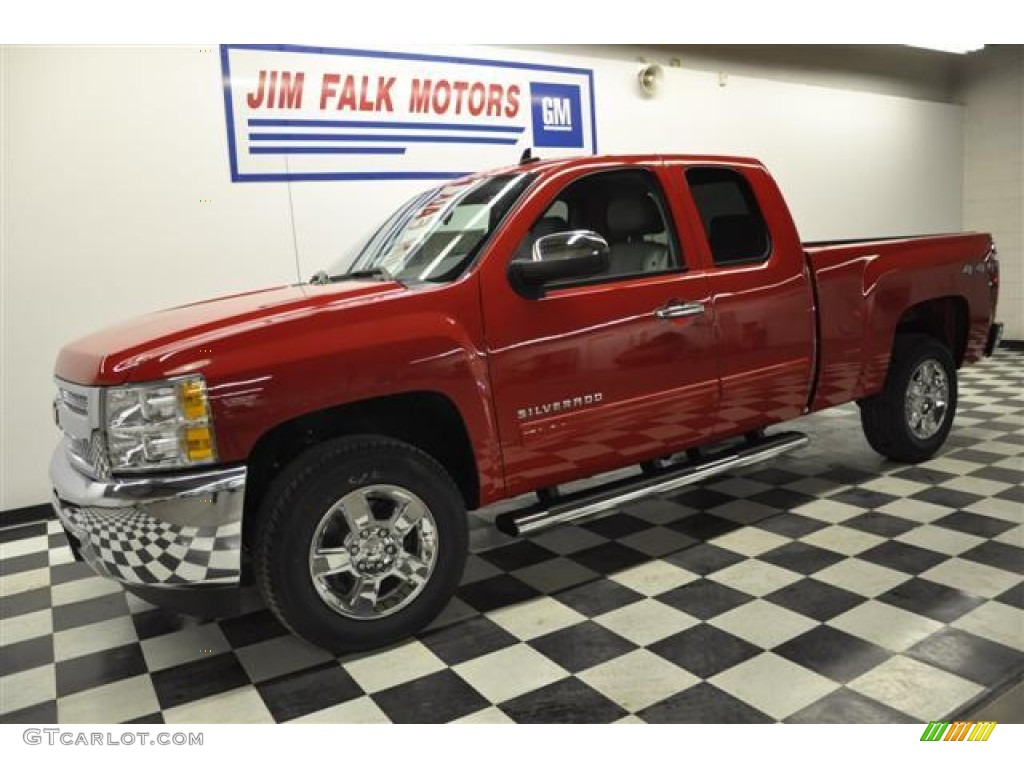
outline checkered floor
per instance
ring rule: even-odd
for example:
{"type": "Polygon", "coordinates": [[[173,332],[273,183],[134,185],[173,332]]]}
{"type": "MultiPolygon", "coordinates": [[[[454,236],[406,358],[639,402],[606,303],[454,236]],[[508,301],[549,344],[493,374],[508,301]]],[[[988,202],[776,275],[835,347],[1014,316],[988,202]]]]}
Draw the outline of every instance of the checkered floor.
{"type": "Polygon", "coordinates": [[[209,623],[156,609],[74,562],[56,521],[0,529],[0,635],[0,722],[446,722],[921,722],[965,712],[1024,673],[1024,354],[1001,350],[996,358],[963,372],[960,412],[942,456],[914,468],[885,461],[867,448],[854,405],[802,420],[796,427],[812,435],[812,446],[767,464],[675,494],[643,500],[609,516],[521,541],[508,540],[486,525],[494,510],[473,516],[474,554],[457,598],[434,626],[414,640],[375,653],[337,658],[289,636],[255,600],[249,613],[209,623]]]}

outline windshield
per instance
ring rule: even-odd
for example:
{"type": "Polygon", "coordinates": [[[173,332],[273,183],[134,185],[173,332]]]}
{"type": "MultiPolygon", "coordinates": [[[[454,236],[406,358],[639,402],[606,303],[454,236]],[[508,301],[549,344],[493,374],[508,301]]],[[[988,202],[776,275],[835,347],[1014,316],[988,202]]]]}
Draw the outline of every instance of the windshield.
{"type": "Polygon", "coordinates": [[[328,272],[330,279],[344,278],[348,274],[377,272],[400,281],[449,282],[463,274],[533,178],[531,174],[508,174],[461,180],[423,193],[405,204],[360,244],[335,263],[328,272]]]}

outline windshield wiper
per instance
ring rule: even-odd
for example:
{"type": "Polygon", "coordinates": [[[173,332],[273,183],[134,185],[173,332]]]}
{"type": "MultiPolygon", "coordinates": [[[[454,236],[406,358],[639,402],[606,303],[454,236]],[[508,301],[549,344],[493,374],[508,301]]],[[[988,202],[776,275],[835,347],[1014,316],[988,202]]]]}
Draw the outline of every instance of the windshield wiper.
{"type": "Polygon", "coordinates": [[[385,281],[392,281],[399,282],[391,272],[383,267],[376,267],[374,268],[351,271],[332,278],[333,280],[344,279],[375,278],[379,278],[385,281]]]}
{"type": "Polygon", "coordinates": [[[336,275],[329,275],[326,271],[322,270],[315,273],[310,279],[309,283],[316,285],[324,285],[336,282],[352,279],[377,278],[383,281],[392,281],[402,283],[402,281],[397,279],[390,271],[382,267],[376,267],[376,268],[352,271],[336,275]]]}

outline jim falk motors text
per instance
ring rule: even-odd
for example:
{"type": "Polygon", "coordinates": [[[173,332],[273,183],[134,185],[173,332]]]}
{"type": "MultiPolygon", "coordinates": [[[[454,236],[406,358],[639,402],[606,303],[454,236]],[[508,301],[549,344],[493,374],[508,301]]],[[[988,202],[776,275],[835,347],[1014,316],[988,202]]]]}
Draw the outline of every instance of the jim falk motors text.
{"type": "Polygon", "coordinates": [[[260,69],[256,87],[245,95],[250,109],[300,110],[312,98],[318,98],[320,111],[390,113],[395,112],[395,103],[402,104],[403,93],[409,114],[457,115],[510,118],[516,117],[520,109],[521,89],[519,85],[467,80],[419,78],[403,81],[396,77],[330,73],[324,73],[316,80],[310,78],[311,94],[307,97],[307,73],[260,69]]]}

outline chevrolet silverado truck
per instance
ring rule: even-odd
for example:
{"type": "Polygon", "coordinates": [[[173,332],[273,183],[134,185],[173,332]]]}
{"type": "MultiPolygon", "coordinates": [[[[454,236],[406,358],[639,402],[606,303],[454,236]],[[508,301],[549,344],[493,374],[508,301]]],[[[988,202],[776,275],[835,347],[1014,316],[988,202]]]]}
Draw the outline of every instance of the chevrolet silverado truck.
{"type": "Polygon", "coordinates": [[[387,644],[422,629],[443,609],[459,583],[468,549],[467,511],[522,495],[529,503],[501,514],[496,525],[508,534],[526,535],[779,455],[808,442],[800,432],[765,433],[766,427],[855,400],[868,444],[893,461],[918,462],[933,456],[948,438],[957,405],[957,369],[993,353],[1002,327],[994,322],[1000,271],[990,235],[971,233],[802,244],[780,190],[756,159],[698,156],[624,156],[533,162],[457,180],[416,196],[310,283],[271,288],[156,312],[65,345],[57,358],[55,415],[64,437],[52,457],[53,505],[75,549],[93,568],[156,601],[255,581],[265,602],[287,628],[314,643],[339,651],[387,644]],[[631,466],[637,471],[584,492],[567,493],[567,483],[631,466]]]}

